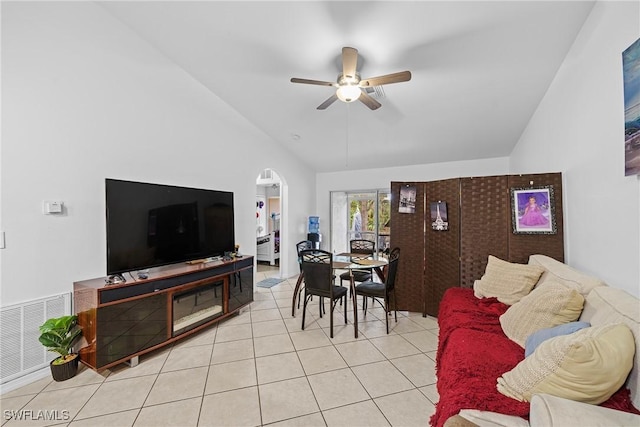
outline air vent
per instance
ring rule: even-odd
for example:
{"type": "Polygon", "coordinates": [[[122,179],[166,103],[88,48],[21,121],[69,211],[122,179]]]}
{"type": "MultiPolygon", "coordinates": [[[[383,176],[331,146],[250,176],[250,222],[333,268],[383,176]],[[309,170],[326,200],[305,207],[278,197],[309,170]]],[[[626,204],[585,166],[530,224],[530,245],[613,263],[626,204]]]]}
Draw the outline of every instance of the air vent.
{"type": "Polygon", "coordinates": [[[372,97],[376,99],[381,99],[386,97],[382,86],[372,86],[370,87],[366,87],[364,88],[366,93],[372,97]]]}
{"type": "Polygon", "coordinates": [[[0,373],[0,382],[3,386],[7,382],[47,366],[49,362],[56,357],[54,353],[48,352],[38,340],[39,335],[39,326],[49,318],[62,316],[71,312],[71,293],[62,294],[5,307],[0,310],[0,340],[1,344],[0,373]]]}
{"type": "Polygon", "coordinates": [[[273,171],[270,169],[266,169],[261,172],[259,179],[268,180],[273,179],[273,171]]]}

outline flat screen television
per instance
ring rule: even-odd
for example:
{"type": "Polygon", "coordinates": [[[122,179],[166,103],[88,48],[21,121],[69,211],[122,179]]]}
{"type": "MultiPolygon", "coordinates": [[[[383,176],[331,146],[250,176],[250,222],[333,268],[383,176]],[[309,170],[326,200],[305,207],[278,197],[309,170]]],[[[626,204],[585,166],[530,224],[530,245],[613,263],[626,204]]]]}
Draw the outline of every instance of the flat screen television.
{"type": "Polygon", "coordinates": [[[106,197],[107,276],[180,262],[224,255],[224,252],[233,252],[235,242],[234,231],[234,215],[233,192],[202,189],[111,179],[105,179],[106,197]]]}

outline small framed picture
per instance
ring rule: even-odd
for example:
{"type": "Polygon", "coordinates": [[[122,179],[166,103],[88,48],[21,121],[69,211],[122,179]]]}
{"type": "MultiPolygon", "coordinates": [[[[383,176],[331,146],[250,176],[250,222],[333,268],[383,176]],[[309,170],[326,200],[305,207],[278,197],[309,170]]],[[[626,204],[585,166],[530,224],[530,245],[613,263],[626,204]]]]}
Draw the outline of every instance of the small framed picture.
{"type": "Polygon", "coordinates": [[[401,213],[415,213],[416,205],[416,185],[405,185],[401,187],[400,192],[398,212],[401,213]]]}
{"type": "Polygon", "coordinates": [[[511,202],[513,234],[556,234],[555,204],[554,198],[553,185],[533,188],[511,188],[511,202]]]}
{"type": "Polygon", "coordinates": [[[430,211],[431,217],[432,229],[438,231],[444,231],[448,230],[448,223],[447,206],[446,202],[440,201],[436,202],[430,202],[430,211]]]}

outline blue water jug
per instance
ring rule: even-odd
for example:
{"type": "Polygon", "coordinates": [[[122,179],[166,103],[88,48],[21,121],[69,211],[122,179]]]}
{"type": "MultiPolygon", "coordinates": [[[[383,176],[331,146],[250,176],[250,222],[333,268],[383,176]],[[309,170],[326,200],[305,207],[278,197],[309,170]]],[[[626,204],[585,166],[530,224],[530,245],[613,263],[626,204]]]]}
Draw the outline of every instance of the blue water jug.
{"type": "Polygon", "coordinates": [[[319,233],[319,217],[317,216],[310,216],[309,219],[309,224],[308,229],[309,229],[308,233],[319,233]]]}

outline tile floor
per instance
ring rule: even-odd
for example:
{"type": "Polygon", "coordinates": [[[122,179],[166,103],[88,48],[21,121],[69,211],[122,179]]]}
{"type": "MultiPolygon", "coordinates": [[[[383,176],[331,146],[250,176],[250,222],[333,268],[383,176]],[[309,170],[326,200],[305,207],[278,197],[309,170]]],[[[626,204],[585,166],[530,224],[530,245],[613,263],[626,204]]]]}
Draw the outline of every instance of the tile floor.
{"type": "MultiPolygon", "coordinates": [[[[100,373],[82,367],[77,376],[60,384],[46,378],[0,396],[3,414],[2,426],[59,425],[74,427],[87,426],[263,426],[427,426],[438,397],[435,385],[435,355],[438,331],[436,319],[416,313],[399,312],[397,324],[390,320],[391,333],[385,334],[384,312],[378,305],[365,316],[359,309],[359,338],[355,340],[352,322],[344,326],[341,306],[334,315],[334,339],[329,338],[329,320],[327,315],[318,319],[318,303],[316,298],[308,306],[305,330],[301,331],[301,312],[297,309],[295,319],[291,315],[291,299],[295,276],[271,288],[257,288],[253,303],[240,314],[165,348],[140,357],[139,365],[132,368],[124,364],[100,373]],[[7,410],[29,415],[28,420],[7,419],[7,410]],[[46,410],[58,421],[46,421],[37,412],[46,410]]],[[[256,280],[278,275],[278,269],[259,265],[256,280]]]]}

